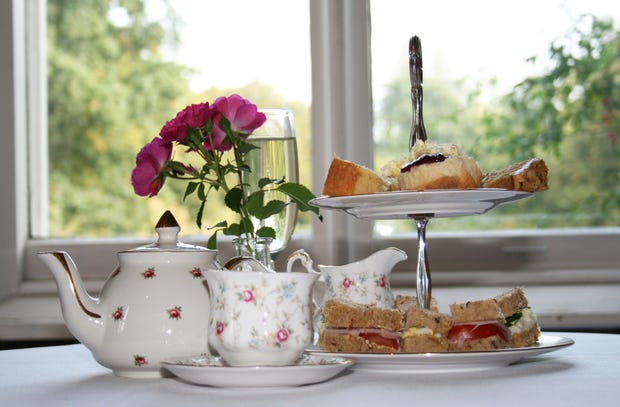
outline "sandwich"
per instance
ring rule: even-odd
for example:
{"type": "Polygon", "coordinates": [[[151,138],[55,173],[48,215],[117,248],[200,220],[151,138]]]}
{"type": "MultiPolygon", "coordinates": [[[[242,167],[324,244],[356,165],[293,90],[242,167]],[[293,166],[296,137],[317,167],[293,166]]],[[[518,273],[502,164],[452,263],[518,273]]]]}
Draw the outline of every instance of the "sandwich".
{"type": "MultiPolygon", "coordinates": [[[[418,299],[416,296],[409,295],[397,294],[394,299],[394,307],[404,313],[405,313],[411,308],[419,308],[419,304],[418,299]]],[[[434,311],[438,311],[438,304],[436,298],[432,296],[430,305],[430,309],[434,311]]]]}
{"type": "Polygon", "coordinates": [[[318,346],[329,352],[362,353],[397,353],[399,349],[399,340],[404,325],[402,312],[396,309],[373,307],[333,299],[325,302],[322,314],[322,325],[319,330],[318,346]]]}
{"type": "Polygon", "coordinates": [[[449,352],[449,345],[448,334],[452,328],[453,322],[452,318],[448,315],[441,313],[436,310],[410,307],[405,314],[405,327],[401,339],[401,351],[407,353],[422,353],[449,352]]]}
{"type": "Polygon", "coordinates": [[[511,341],[510,331],[506,326],[506,320],[497,302],[493,299],[484,299],[486,300],[469,301],[465,303],[460,303],[450,304],[450,308],[454,322],[448,334],[449,346],[449,351],[483,351],[509,348],[511,341]]]}
{"type": "Polygon", "coordinates": [[[535,314],[529,306],[528,301],[522,289],[516,287],[494,298],[505,318],[505,324],[511,335],[511,339],[510,346],[514,348],[527,347],[536,344],[540,335],[540,328],[535,314]]]}

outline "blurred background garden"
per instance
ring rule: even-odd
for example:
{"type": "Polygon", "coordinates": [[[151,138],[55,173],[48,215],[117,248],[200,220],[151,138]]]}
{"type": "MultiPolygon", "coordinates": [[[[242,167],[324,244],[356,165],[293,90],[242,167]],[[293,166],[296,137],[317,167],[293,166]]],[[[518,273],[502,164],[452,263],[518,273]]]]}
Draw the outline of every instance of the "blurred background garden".
{"type": "MultiPolygon", "coordinates": [[[[166,11],[154,16],[149,5],[155,0],[48,0],[47,9],[48,146],[49,150],[49,227],[45,237],[93,237],[151,235],[154,221],[167,209],[171,209],[188,234],[200,234],[193,219],[199,202],[182,201],[185,184],[168,183],[158,197],[147,199],[134,195],[129,179],[139,148],[157,135],[163,124],[188,104],[214,100],[218,96],[238,93],[263,108],[288,108],[295,114],[301,183],[310,186],[312,158],[310,138],[315,136],[310,126],[311,100],[290,97],[267,83],[253,80],[236,87],[207,86],[197,90],[190,79],[197,68],[175,59],[175,49],[182,45],[183,16],[174,8],[184,2],[159,0],[155,2],[166,11]]],[[[441,76],[441,72],[424,71],[424,117],[429,138],[437,142],[459,144],[486,172],[534,156],[543,157],[550,168],[550,190],[521,203],[501,207],[486,216],[453,219],[435,223],[434,231],[546,228],[612,227],[620,225],[620,147],[617,138],[620,127],[620,33],[611,18],[581,14],[559,40],[546,44],[548,61],[543,72],[517,80],[508,91],[499,91],[494,77],[474,81],[441,76]]],[[[374,98],[374,164],[377,171],[385,162],[405,154],[412,114],[407,65],[396,71],[374,98]]],[[[211,199],[203,224],[220,221],[224,210],[222,199],[211,199]]],[[[406,222],[381,222],[375,227],[378,233],[411,232],[406,222]]],[[[211,53],[209,42],[227,40],[227,34],[210,30],[206,16],[204,46],[199,52],[211,53]]],[[[239,72],[250,71],[258,60],[248,59],[246,65],[230,65],[228,69],[239,72]]],[[[311,216],[301,216],[297,231],[309,230],[311,216]]],[[[210,54],[213,64],[226,64],[226,55],[210,54]]],[[[297,78],[310,88],[309,77],[302,74],[297,78]]],[[[303,45],[309,62],[309,37],[303,45]]],[[[245,50],[231,47],[231,54],[245,50]]],[[[250,41],[248,47],[261,46],[250,41]]],[[[304,1],[296,7],[308,7],[304,1]]]]}

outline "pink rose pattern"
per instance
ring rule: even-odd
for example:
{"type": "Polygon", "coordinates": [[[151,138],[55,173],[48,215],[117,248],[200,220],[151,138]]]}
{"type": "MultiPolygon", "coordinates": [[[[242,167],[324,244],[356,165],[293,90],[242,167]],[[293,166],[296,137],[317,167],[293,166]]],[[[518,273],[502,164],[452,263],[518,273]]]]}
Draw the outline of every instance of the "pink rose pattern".
{"type": "Polygon", "coordinates": [[[134,361],[134,365],[137,366],[143,366],[148,364],[148,361],[147,361],[145,356],[137,354],[135,355],[133,355],[134,361]]]}
{"type": "Polygon", "coordinates": [[[112,318],[113,318],[115,322],[123,319],[124,315],[124,308],[123,306],[119,306],[112,314],[112,318]]]}
{"type": "Polygon", "coordinates": [[[371,306],[380,306],[393,302],[389,280],[388,276],[384,273],[361,271],[354,271],[349,274],[340,274],[336,277],[329,274],[325,275],[325,280],[327,287],[327,298],[336,298],[365,304],[371,306]]]}
{"type": "MultiPolygon", "coordinates": [[[[295,282],[283,282],[275,291],[270,291],[268,300],[262,297],[259,290],[253,286],[226,287],[224,281],[219,281],[220,285],[216,287],[210,287],[212,293],[211,297],[215,299],[211,304],[212,308],[211,333],[223,343],[223,337],[230,322],[236,323],[244,307],[266,307],[270,321],[277,321],[267,333],[261,323],[261,329],[253,327],[251,331],[250,346],[257,348],[271,347],[276,348],[286,347],[290,342],[292,346],[309,340],[301,335],[295,335],[295,329],[291,326],[292,315],[300,310],[307,316],[301,323],[301,326],[312,325],[310,307],[304,306],[295,282]],[[226,290],[232,290],[236,293],[232,299],[236,300],[233,305],[226,302],[231,300],[224,298],[226,290]],[[230,321],[225,320],[220,317],[230,317],[230,321]],[[268,304],[272,302],[273,308],[269,309],[268,304]],[[228,308],[228,312],[223,311],[228,308]]],[[[229,335],[232,335],[235,341],[239,340],[232,331],[229,335]]]]}
{"type": "Polygon", "coordinates": [[[247,303],[248,302],[254,302],[255,300],[254,290],[252,289],[246,289],[248,290],[243,290],[240,295],[242,300],[247,303]]]}
{"type": "Polygon", "coordinates": [[[283,343],[287,341],[289,337],[289,333],[287,329],[283,328],[279,329],[276,334],[276,339],[279,343],[283,343]]]}
{"type": "Polygon", "coordinates": [[[142,275],[144,278],[145,279],[152,279],[156,276],[155,269],[154,267],[150,267],[142,273],[142,275]]]}
{"type": "Polygon", "coordinates": [[[167,310],[166,312],[168,313],[169,319],[172,319],[177,320],[183,318],[181,317],[182,307],[178,306],[174,306],[173,308],[167,310]]]}

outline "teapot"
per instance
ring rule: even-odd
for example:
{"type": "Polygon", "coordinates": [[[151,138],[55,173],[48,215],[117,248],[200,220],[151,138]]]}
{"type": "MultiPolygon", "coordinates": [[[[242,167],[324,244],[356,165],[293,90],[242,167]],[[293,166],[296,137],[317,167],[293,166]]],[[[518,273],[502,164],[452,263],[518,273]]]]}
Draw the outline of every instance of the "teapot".
{"type": "Polygon", "coordinates": [[[159,238],[156,243],[118,253],[118,265],[108,278],[97,298],[91,297],[85,289],[75,264],[66,252],[42,252],[38,254],[54,275],[58,287],[63,315],[66,325],[75,338],[88,348],[100,364],[113,370],[115,375],[130,377],[161,377],[163,372],[161,362],[167,358],[208,352],[209,293],[203,273],[209,269],[219,268],[216,258],[217,251],[178,242],[179,225],[170,211],[165,211],[155,228],[159,238]]]}
{"type": "Polygon", "coordinates": [[[396,264],[407,259],[407,253],[395,247],[388,247],[372,254],[366,258],[355,262],[339,266],[325,265],[318,265],[325,288],[325,293],[321,302],[331,299],[339,299],[369,306],[388,308],[394,308],[394,300],[390,284],[390,273],[396,264]]]}

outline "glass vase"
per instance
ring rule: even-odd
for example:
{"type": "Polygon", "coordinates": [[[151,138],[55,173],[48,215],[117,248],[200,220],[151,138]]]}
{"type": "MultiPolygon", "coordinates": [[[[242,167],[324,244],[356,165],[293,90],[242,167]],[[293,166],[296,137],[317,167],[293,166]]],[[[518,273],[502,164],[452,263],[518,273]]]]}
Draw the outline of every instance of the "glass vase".
{"type": "Polygon", "coordinates": [[[273,270],[273,263],[271,258],[270,245],[272,241],[272,238],[252,237],[240,237],[232,240],[235,248],[236,256],[243,257],[250,257],[257,260],[266,267],[273,270]]]}

